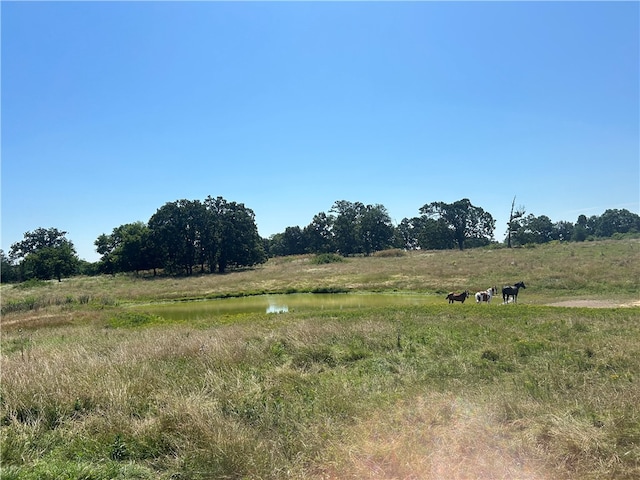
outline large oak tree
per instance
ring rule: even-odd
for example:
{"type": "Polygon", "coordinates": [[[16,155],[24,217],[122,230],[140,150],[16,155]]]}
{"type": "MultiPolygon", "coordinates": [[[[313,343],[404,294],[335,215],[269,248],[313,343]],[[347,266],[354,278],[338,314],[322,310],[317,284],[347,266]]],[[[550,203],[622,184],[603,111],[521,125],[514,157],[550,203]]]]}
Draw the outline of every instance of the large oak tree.
{"type": "Polygon", "coordinates": [[[495,221],[492,216],[481,208],[471,204],[470,200],[465,198],[450,204],[442,202],[435,202],[427,204],[420,208],[420,213],[428,218],[442,221],[452,233],[459,250],[463,250],[466,242],[473,239],[475,243],[489,243],[493,238],[493,233],[495,229],[495,221]]]}
{"type": "Polygon", "coordinates": [[[76,272],[79,260],[73,243],[65,237],[67,233],[56,228],[38,228],[32,232],[26,232],[22,241],[12,244],[9,254],[12,260],[18,262],[21,277],[25,279],[34,278],[45,280],[55,278],[59,281],[64,277],[72,275],[76,272]]]}

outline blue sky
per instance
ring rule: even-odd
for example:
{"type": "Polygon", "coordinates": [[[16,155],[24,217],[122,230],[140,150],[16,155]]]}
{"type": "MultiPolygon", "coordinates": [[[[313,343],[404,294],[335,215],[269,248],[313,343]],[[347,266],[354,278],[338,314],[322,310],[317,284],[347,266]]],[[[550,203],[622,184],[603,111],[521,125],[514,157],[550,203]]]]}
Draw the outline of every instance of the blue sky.
{"type": "Polygon", "coordinates": [[[421,206],[436,201],[451,203],[466,197],[497,219],[496,239],[503,240],[512,199],[533,215],[574,222],[580,214],[599,215],[609,208],[623,208],[639,213],[640,167],[639,77],[640,3],[633,2],[1,2],[2,246],[5,252],[29,230],[53,227],[66,231],[82,259],[98,260],[93,243],[99,235],[129,222],[146,221],[166,202],[220,196],[253,209],[260,234],[266,237],[296,225],[304,227],[339,200],[384,205],[395,222],[418,215],[421,206]]]}

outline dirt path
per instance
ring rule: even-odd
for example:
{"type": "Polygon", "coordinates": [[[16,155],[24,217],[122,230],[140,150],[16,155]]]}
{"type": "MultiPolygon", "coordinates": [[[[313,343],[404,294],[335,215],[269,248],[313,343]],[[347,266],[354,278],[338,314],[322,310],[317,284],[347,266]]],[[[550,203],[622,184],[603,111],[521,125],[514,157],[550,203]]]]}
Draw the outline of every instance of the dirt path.
{"type": "Polygon", "coordinates": [[[452,394],[431,393],[405,402],[399,402],[394,408],[374,414],[369,418],[346,432],[346,442],[341,455],[342,461],[337,465],[325,468],[314,480],[456,480],[489,479],[546,480],[554,477],[548,473],[543,454],[528,446],[519,431],[501,421],[487,408],[469,402],[452,394]]]}

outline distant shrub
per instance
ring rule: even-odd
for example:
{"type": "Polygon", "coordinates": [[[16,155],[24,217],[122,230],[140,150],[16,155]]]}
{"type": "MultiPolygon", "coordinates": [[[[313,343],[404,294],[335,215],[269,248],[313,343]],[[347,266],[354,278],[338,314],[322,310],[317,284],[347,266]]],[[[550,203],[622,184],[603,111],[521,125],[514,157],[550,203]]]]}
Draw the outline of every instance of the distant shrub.
{"type": "Polygon", "coordinates": [[[42,280],[36,279],[30,279],[16,285],[15,288],[22,289],[27,289],[45,286],[47,285],[47,282],[42,280]]]}
{"type": "Polygon", "coordinates": [[[373,254],[374,257],[402,257],[407,255],[407,254],[404,250],[400,249],[388,249],[386,250],[378,251],[373,254]]]}
{"type": "Polygon", "coordinates": [[[640,233],[634,231],[630,231],[630,232],[623,233],[617,232],[613,234],[611,238],[615,240],[620,240],[631,239],[640,238],[640,233]]]}
{"type": "Polygon", "coordinates": [[[320,264],[339,263],[344,261],[343,257],[337,254],[331,253],[322,253],[324,254],[319,254],[309,260],[313,264],[320,264]]]}

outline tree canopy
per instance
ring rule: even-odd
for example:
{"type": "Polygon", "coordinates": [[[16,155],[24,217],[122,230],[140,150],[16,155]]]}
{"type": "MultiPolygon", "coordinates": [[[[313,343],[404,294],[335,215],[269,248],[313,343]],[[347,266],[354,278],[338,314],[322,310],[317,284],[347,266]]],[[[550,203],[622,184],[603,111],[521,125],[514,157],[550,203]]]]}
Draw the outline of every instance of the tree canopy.
{"type": "Polygon", "coordinates": [[[55,279],[61,281],[62,277],[69,276],[75,273],[79,262],[73,243],[65,237],[67,233],[56,228],[38,228],[32,232],[25,232],[23,240],[12,244],[9,255],[11,260],[19,263],[19,276],[26,279],[33,278],[44,280],[55,279]]]}
{"type": "Polygon", "coordinates": [[[452,233],[458,248],[463,251],[466,242],[470,240],[475,240],[475,243],[484,243],[488,244],[493,238],[493,233],[495,229],[495,221],[490,214],[482,209],[471,204],[470,200],[465,198],[450,204],[442,202],[434,202],[423,206],[420,211],[425,217],[437,220],[441,220],[452,233]]]}
{"type": "Polygon", "coordinates": [[[636,234],[640,232],[640,216],[625,209],[608,209],[600,216],[590,216],[580,215],[575,224],[565,221],[553,223],[546,215],[536,216],[530,214],[519,218],[513,221],[513,227],[512,240],[515,245],[540,244],[555,240],[560,241],[584,241],[590,238],[609,238],[617,235],[636,234]]]}
{"type": "Polygon", "coordinates": [[[203,271],[224,273],[228,267],[251,266],[266,261],[263,243],[258,233],[253,211],[239,203],[226,201],[223,197],[213,198],[209,196],[204,201],[183,199],[166,203],[153,214],[146,225],[141,222],[123,225],[114,229],[110,235],[103,234],[94,242],[101,256],[102,272],[111,273],[123,271],[155,270],[160,268],[169,273],[183,273],[189,275],[198,267],[203,271]]]}

